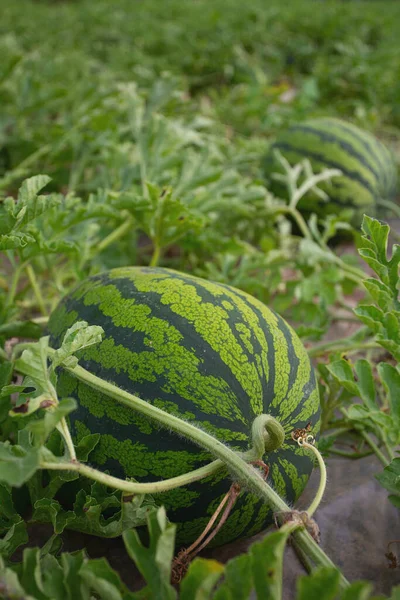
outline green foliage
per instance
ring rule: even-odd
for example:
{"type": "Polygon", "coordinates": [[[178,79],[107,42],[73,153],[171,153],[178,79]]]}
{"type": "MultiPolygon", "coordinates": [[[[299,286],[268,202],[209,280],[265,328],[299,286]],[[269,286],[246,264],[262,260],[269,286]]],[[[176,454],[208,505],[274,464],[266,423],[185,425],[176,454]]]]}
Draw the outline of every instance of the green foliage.
{"type": "MultiPolygon", "coordinates": [[[[367,277],[363,283],[369,293],[371,304],[360,303],[354,312],[365,325],[360,342],[356,346],[349,337],[343,346],[343,350],[362,349],[370,347],[372,351],[381,347],[387,352],[386,361],[359,358],[353,363],[348,357],[342,358],[334,357],[328,365],[319,367],[326,384],[323,397],[323,412],[325,412],[325,421],[332,419],[334,410],[339,407],[344,417],[345,434],[354,429],[372,449],[390,472],[391,464],[395,468],[397,459],[394,459],[393,449],[399,444],[400,405],[398,392],[400,384],[399,357],[399,346],[400,316],[398,294],[400,278],[399,270],[400,254],[398,245],[393,245],[390,259],[388,255],[388,247],[389,226],[365,215],[362,226],[363,235],[361,239],[359,253],[369,266],[376,273],[377,277],[367,277]],[[386,454],[380,450],[378,446],[386,447],[386,454]],[[354,402],[354,398],[359,398],[361,402],[354,402]],[[377,447],[373,439],[378,441],[377,447]],[[393,358],[388,361],[390,354],[393,358]],[[369,436],[372,432],[374,439],[369,436]]],[[[385,487],[385,474],[377,477],[385,487]]],[[[332,437],[326,447],[332,449],[332,437]]]]}
{"type": "MultiPolygon", "coordinates": [[[[132,593],[103,559],[89,560],[84,552],[60,554],[64,528],[74,527],[92,534],[116,536],[126,530],[138,566],[147,573],[158,597],[177,597],[159,555],[170,561],[173,526],[155,513],[153,498],[113,491],[67,470],[38,469],[40,462],[69,461],[71,449],[64,426],[75,403],[56,394],[57,364],[77,364],[76,351],[100,339],[101,330],[76,324],[55,354],[50,351],[44,329],[49,315],[62,296],[89,276],[117,266],[159,264],[234,286],[252,294],[291,321],[316,361],[322,408],[321,451],[358,457],[375,451],[385,468],[377,477],[398,507],[398,470],[400,357],[399,246],[388,249],[389,226],[366,216],[361,237],[348,223],[348,217],[300,220],[297,206],[306,188],[325,198],[307,164],[295,165],[285,173],[283,183],[290,191],[289,206],[265,187],[261,160],[277,133],[304,119],[336,115],[376,134],[398,156],[400,135],[398,35],[400,12],[397,2],[356,2],[314,2],[311,20],[307,0],[240,3],[236,0],[186,2],[147,0],[135,4],[134,19],[131,0],[100,1],[61,2],[21,0],[16,4],[0,0],[0,101],[0,449],[0,596],[21,598],[148,598],[149,588],[132,593]],[[30,539],[28,520],[51,523],[54,533],[42,549],[25,549],[22,562],[16,563],[15,552],[30,539]],[[375,275],[367,275],[352,253],[335,252],[332,243],[343,232],[357,243],[362,260],[375,275]],[[326,341],[333,324],[355,321],[363,326],[342,340],[326,341]],[[130,531],[148,518],[153,524],[150,550],[130,531]],[[354,291],[360,299],[354,313],[351,298],[354,291]],[[71,497],[66,506],[59,499],[71,497]]],[[[277,532],[226,565],[198,559],[191,566],[178,591],[183,597],[246,600],[253,593],[279,600],[284,534],[277,532]],[[263,552],[275,566],[273,572],[263,568],[263,552]]],[[[340,593],[338,573],[328,569],[299,580],[297,598],[369,599],[370,585],[359,581],[340,593]]],[[[85,465],[99,440],[96,434],[83,438],[75,450],[79,462],[85,465]]]]}
{"type": "MultiPolygon", "coordinates": [[[[11,444],[9,440],[0,443],[0,491],[4,501],[0,503],[0,529],[5,535],[2,541],[4,548],[3,555],[12,554],[19,545],[28,541],[25,523],[14,507],[10,492],[11,488],[27,485],[33,511],[32,518],[34,522],[52,522],[55,534],[61,534],[66,527],[105,537],[115,537],[128,528],[143,523],[148,511],[153,508],[152,498],[137,495],[132,497],[110,490],[96,482],[90,484],[86,483],[69,491],[68,485],[79,477],[74,471],[51,471],[44,481],[41,470],[43,462],[50,463],[62,460],[68,461],[72,455],[71,444],[65,417],[77,407],[75,401],[69,397],[59,400],[56,392],[57,368],[61,363],[74,368],[78,361],[74,354],[101,340],[102,328],[78,321],[66,333],[61,347],[55,351],[48,348],[48,337],[43,337],[36,343],[22,344],[22,355],[15,360],[15,368],[26,376],[21,385],[6,385],[2,388],[1,397],[8,398],[10,394],[19,394],[9,414],[9,420],[21,421],[17,434],[17,443],[11,444]],[[63,491],[75,498],[69,511],[54,498],[64,485],[63,491]],[[52,360],[49,365],[49,352],[52,360]],[[112,516],[105,516],[111,511],[112,516]]],[[[73,451],[78,461],[88,461],[89,456],[99,441],[99,434],[84,436],[73,451]]],[[[18,355],[18,346],[13,350],[18,355]]]]}
{"type": "MultiPolygon", "coordinates": [[[[55,546],[53,540],[41,551],[32,547],[24,550],[22,563],[6,565],[0,557],[0,577],[1,589],[6,597],[28,597],[34,600],[65,598],[89,600],[94,594],[100,598],[118,600],[151,599],[174,600],[178,597],[184,600],[248,600],[253,590],[257,599],[282,600],[282,571],[284,550],[289,531],[273,533],[251,546],[248,553],[231,560],[225,566],[215,560],[195,559],[179,584],[179,595],[170,582],[174,542],[174,526],[167,523],[165,511],[161,508],[149,515],[147,521],[150,537],[149,547],[144,547],[135,530],[124,533],[123,538],[127,552],[148,584],[138,592],[130,592],[105,559],[88,559],[83,552],[72,554],[63,553],[60,557],[54,555],[55,546]]],[[[329,600],[371,600],[371,585],[366,582],[355,582],[341,593],[339,586],[339,572],[331,568],[320,568],[310,575],[301,577],[298,582],[296,600],[329,600]]]]}
{"type": "Polygon", "coordinates": [[[400,324],[399,279],[400,245],[394,245],[389,259],[387,255],[387,249],[389,230],[389,226],[378,221],[365,216],[362,227],[364,235],[362,237],[362,245],[359,250],[360,255],[373,270],[379,278],[367,278],[364,283],[375,304],[361,304],[355,311],[358,317],[375,333],[378,343],[392,354],[396,361],[400,361],[400,324]]]}
{"type": "Polygon", "coordinates": [[[388,499],[396,506],[400,508],[400,458],[394,458],[390,464],[384,469],[382,473],[376,475],[376,477],[383,487],[388,490],[391,494],[388,499]]]}
{"type": "Polygon", "coordinates": [[[170,582],[171,574],[171,566],[174,554],[175,526],[168,523],[165,510],[161,507],[157,512],[153,512],[148,518],[148,526],[150,538],[150,543],[148,548],[143,546],[136,531],[128,531],[123,534],[123,538],[128,554],[135,563],[148,584],[146,592],[150,597],[156,597],[165,598],[165,600],[172,600],[176,597],[176,593],[170,582]]]}

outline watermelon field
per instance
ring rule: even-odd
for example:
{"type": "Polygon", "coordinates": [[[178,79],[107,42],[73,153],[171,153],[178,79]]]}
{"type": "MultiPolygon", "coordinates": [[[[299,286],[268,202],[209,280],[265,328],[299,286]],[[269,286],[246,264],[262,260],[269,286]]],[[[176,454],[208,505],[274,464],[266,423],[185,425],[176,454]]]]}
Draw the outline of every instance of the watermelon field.
{"type": "Polygon", "coordinates": [[[0,600],[400,600],[400,51],[400,4],[394,0],[251,0],[113,0],[0,0],[0,600]]]}

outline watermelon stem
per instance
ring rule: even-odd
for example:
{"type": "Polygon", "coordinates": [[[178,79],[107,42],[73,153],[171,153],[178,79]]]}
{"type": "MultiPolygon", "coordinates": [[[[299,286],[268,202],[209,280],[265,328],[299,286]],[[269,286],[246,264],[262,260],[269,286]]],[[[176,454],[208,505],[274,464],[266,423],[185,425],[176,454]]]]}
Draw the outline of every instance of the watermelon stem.
{"type": "Polygon", "coordinates": [[[75,449],[71,435],[66,419],[63,417],[57,427],[62,436],[66,446],[69,453],[70,459],[72,462],[77,460],[75,449]]]}
{"type": "Polygon", "coordinates": [[[254,460],[261,459],[265,453],[271,452],[277,449],[283,445],[285,438],[285,432],[282,426],[275,418],[270,415],[259,415],[254,419],[252,427],[252,439],[254,455],[254,460]]]}
{"type": "Polygon", "coordinates": [[[47,317],[47,313],[44,301],[35,273],[31,264],[26,265],[26,271],[30,281],[32,289],[36,298],[38,306],[43,316],[47,317]]]}
{"type": "Polygon", "coordinates": [[[329,448],[329,454],[333,454],[347,458],[357,460],[364,457],[370,456],[375,453],[371,450],[362,452],[349,452],[335,448],[329,448]]]}
{"type": "Polygon", "coordinates": [[[286,214],[291,216],[295,221],[301,231],[303,235],[306,239],[312,240],[312,236],[304,219],[300,213],[297,209],[290,206],[282,206],[278,208],[274,211],[278,214],[286,214]]]}
{"type": "Polygon", "coordinates": [[[329,352],[345,352],[348,354],[355,351],[371,349],[383,349],[377,342],[369,341],[371,342],[362,341],[357,343],[351,340],[351,338],[344,338],[325,343],[318,344],[308,350],[309,357],[315,357],[323,355],[329,352]]]}
{"type": "MultiPolygon", "coordinates": [[[[327,246],[320,243],[323,249],[329,256],[329,260],[337,264],[344,272],[347,278],[353,281],[358,285],[362,285],[363,281],[365,278],[365,273],[361,270],[346,263],[327,246]]],[[[286,214],[291,216],[295,221],[301,232],[304,238],[309,240],[314,241],[306,222],[298,209],[291,206],[282,206],[277,209],[276,213],[286,214]]]]}
{"type": "Polygon", "coordinates": [[[385,467],[389,465],[390,464],[390,460],[388,460],[385,456],[379,449],[377,445],[366,431],[359,429],[360,433],[367,443],[371,448],[377,457],[385,467]]]}
{"type": "Polygon", "coordinates": [[[316,458],[320,469],[320,481],[318,489],[313,501],[310,506],[306,511],[310,517],[314,514],[318,507],[323,497],[325,491],[327,479],[327,473],[325,464],[321,454],[317,448],[313,444],[313,442],[310,443],[307,438],[313,436],[307,436],[304,438],[298,438],[297,443],[298,441],[299,446],[306,448],[312,451],[316,458]]]}
{"type": "Polygon", "coordinates": [[[149,264],[150,267],[157,267],[160,259],[161,252],[161,248],[158,242],[158,240],[155,240],[154,243],[153,254],[151,260],[149,264]]]}
{"type": "MultiPolygon", "coordinates": [[[[92,374],[79,365],[72,367],[64,365],[65,369],[72,373],[76,378],[110,397],[155,421],[164,427],[186,437],[208,450],[214,455],[224,462],[239,483],[259,496],[275,511],[291,511],[290,507],[286,503],[265,481],[259,472],[251,466],[233,450],[212,436],[193,425],[152,405],[145,401],[92,374]]],[[[326,566],[336,568],[334,564],[318,545],[309,533],[304,530],[299,530],[293,534],[298,545],[313,561],[318,566],[326,566]]],[[[341,589],[347,588],[349,584],[341,573],[340,578],[341,589]]]]}
{"type": "Polygon", "coordinates": [[[133,224],[133,219],[129,215],[128,211],[123,211],[122,215],[128,218],[124,221],[119,227],[114,230],[100,242],[97,246],[97,254],[105,250],[108,246],[117,241],[127,233],[131,228],[133,224]]]}
{"type": "MultiPolygon", "coordinates": [[[[65,426],[61,432],[70,454],[70,460],[57,462],[41,461],[39,468],[53,470],[71,470],[101,483],[127,493],[140,494],[155,494],[164,492],[193,483],[214,474],[225,466],[224,462],[218,459],[204,466],[175,477],[155,482],[142,483],[123,480],[102,472],[77,461],[74,447],[66,422],[65,426]]],[[[253,444],[255,440],[257,445],[242,453],[237,453],[245,462],[254,463],[265,453],[265,447],[260,444],[265,440],[270,452],[278,447],[277,443],[282,444],[284,439],[284,431],[274,418],[267,415],[261,415],[255,419],[256,425],[253,429],[253,444]],[[261,427],[267,422],[271,435],[261,427]]]]}
{"type": "MultiPolygon", "coordinates": [[[[86,383],[91,387],[105,394],[123,404],[158,422],[162,426],[188,438],[208,450],[214,455],[221,459],[236,476],[239,481],[263,497],[274,508],[285,511],[286,505],[276,492],[266,484],[259,473],[245,461],[243,457],[209,434],[188,422],[168,413],[100,378],[94,375],[79,365],[72,367],[64,365],[65,369],[69,371],[78,379],[86,383]]],[[[273,418],[266,415],[261,415],[256,418],[258,431],[259,425],[262,421],[270,427],[273,418]]],[[[255,455],[261,449],[257,440],[257,451],[251,450],[251,461],[261,457],[255,455]]]]}
{"type": "Polygon", "coordinates": [[[128,481],[117,478],[72,459],[69,461],[51,462],[44,460],[40,462],[40,469],[73,471],[107,486],[128,493],[141,495],[146,494],[155,494],[160,493],[190,484],[213,474],[222,468],[224,464],[221,460],[216,460],[202,467],[179,476],[157,482],[141,483],[128,481]]]}
{"type": "Polygon", "coordinates": [[[27,260],[14,268],[14,273],[12,277],[10,286],[8,288],[7,298],[6,299],[4,309],[5,311],[9,310],[12,306],[14,302],[14,298],[17,292],[17,289],[20,277],[25,266],[26,268],[27,260]]]}
{"type": "MultiPolygon", "coordinates": [[[[318,184],[330,179],[333,177],[342,175],[342,172],[338,169],[326,169],[318,174],[312,174],[299,188],[292,190],[291,188],[292,193],[290,201],[290,207],[295,208],[303,196],[307,195],[307,192],[316,187],[318,184]]],[[[312,172],[310,169],[310,175],[312,172]]],[[[326,195],[323,193],[324,197],[326,195]]]]}

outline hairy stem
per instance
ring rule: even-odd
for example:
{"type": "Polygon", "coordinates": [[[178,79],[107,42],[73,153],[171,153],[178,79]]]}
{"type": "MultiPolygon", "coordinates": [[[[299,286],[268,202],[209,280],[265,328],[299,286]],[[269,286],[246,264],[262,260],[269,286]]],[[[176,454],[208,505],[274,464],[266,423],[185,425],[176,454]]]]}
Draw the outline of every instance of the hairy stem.
{"type": "Polygon", "coordinates": [[[98,244],[97,249],[97,253],[99,253],[106,249],[107,247],[124,236],[131,228],[133,223],[133,219],[129,216],[122,224],[107,236],[98,244]]]}
{"type": "Polygon", "coordinates": [[[365,431],[361,429],[360,428],[360,433],[365,440],[371,448],[377,457],[382,463],[385,467],[389,465],[390,464],[390,460],[388,460],[378,447],[369,434],[365,431]]]}
{"type": "Polygon", "coordinates": [[[154,240],[154,245],[152,257],[149,266],[151,267],[157,267],[160,259],[161,252],[161,248],[157,240],[154,240]]]}
{"type": "Polygon", "coordinates": [[[334,448],[329,448],[330,453],[350,459],[359,459],[368,456],[372,455],[374,453],[372,450],[361,452],[349,452],[341,450],[334,448]]]}
{"type": "Polygon", "coordinates": [[[26,265],[26,271],[28,275],[33,291],[37,301],[38,306],[43,316],[47,318],[47,313],[43,297],[39,286],[37,280],[34,270],[31,264],[26,265]]]}
{"type": "Polygon", "coordinates": [[[70,431],[64,416],[57,427],[60,432],[63,438],[67,448],[71,461],[76,461],[76,454],[70,431]]]}
{"type": "Polygon", "coordinates": [[[5,308],[6,310],[10,308],[14,302],[14,300],[17,290],[18,283],[22,272],[24,267],[25,267],[25,263],[20,264],[14,271],[8,291],[7,297],[5,303],[5,308]]]}
{"type": "Polygon", "coordinates": [[[288,213],[293,217],[302,233],[304,237],[311,240],[312,238],[311,234],[307,225],[303,217],[299,211],[295,208],[289,207],[289,209],[288,213]]]}
{"type": "MultiPolygon", "coordinates": [[[[181,475],[165,480],[145,483],[131,482],[114,477],[79,462],[71,456],[71,461],[49,462],[43,460],[40,464],[40,468],[44,469],[59,470],[69,470],[77,472],[81,475],[113,488],[126,492],[136,494],[157,494],[190,484],[212,475],[225,467],[224,462],[218,459],[204,466],[181,475]]],[[[244,453],[240,453],[241,458],[248,462],[252,462],[254,457],[254,448],[244,453]]]]}
{"type": "Polygon", "coordinates": [[[306,223],[302,215],[297,209],[290,206],[281,206],[274,211],[278,214],[286,214],[291,216],[294,220],[305,238],[311,240],[312,236],[306,223]]]}
{"type": "Polygon", "coordinates": [[[314,514],[320,503],[323,497],[325,491],[327,479],[327,475],[326,468],[324,461],[320,453],[317,448],[313,445],[303,440],[301,447],[305,447],[313,452],[317,459],[320,470],[320,483],[315,497],[309,508],[308,507],[307,512],[310,517],[314,514]]]}
{"type": "Polygon", "coordinates": [[[293,546],[295,552],[300,562],[308,573],[311,573],[313,569],[313,565],[306,554],[303,549],[301,549],[296,542],[293,546]]]}
{"type": "Polygon", "coordinates": [[[128,493],[137,494],[156,494],[180,487],[202,479],[212,474],[221,469],[224,465],[223,461],[216,460],[205,466],[180,476],[157,482],[141,483],[126,481],[109,475],[82,463],[65,461],[56,462],[40,461],[40,468],[54,470],[74,471],[83,476],[87,477],[105,485],[128,493]]]}
{"type": "Polygon", "coordinates": [[[314,187],[323,182],[332,178],[332,177],[341,175],[341,171],[337,169],[325,169],[322,173],[314,174],[310,177],[297,189],[292,184],[292,196],[290,202],[291,207],[296,207],[300,199],[309,191],[314,187]]]}
{"type": "Polygon", "coordinates": [[[316,357],[325,354],[330,351],[335,352],[352,352],[358,350],[379,349],[383,348],[376,342],[356,342],[349,340],[344,339],[340,339],[329,342],[318,344],[308,350],[308,355],[311,357],[316,357]]]}
{"type": "Polygon", "coordinates": [[[384,444],[384,445],[389,456],[391,462],[395,457],[395,455],[392,449],[387,441],[385,439],[384,444]]]}

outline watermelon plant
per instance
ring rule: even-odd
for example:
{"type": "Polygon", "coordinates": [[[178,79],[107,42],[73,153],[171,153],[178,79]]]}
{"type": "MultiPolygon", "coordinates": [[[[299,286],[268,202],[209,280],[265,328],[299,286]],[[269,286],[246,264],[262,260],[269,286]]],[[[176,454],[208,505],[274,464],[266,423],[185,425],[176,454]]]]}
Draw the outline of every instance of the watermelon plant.
{"type": "Polygon", "coordinates": [[[265,174],[269,181],[269,187],[279,197],[285,197],[288,193],[279,176],[284,170],[282,166],[282,155],[292,167],[303,162],[305,172],[318,174],[325,169],[335,169],[334,176],[320,185],[319,190],[311,189],[302,198],[298,205],[299,209],[308,214],[315,213],[321,217],[330,214],[334,214],[347,209],[352,215],[353,223],[358,226],[365,212],[372,215],[382,212],[383,206],[391,206],[390,201],[394,199],[397,189],[397,171],[393,156],[385,146],[374,136],[350,123],[340,119],[326,117],[307,120],[291,126],[279,134],[269,150],[264,162],[265,174]]]}
{"type": "MultiPolygon", "coordinates": [[[[305,349],[294,332],[285,321],[260,302],[239,290],[167,269],[131,267],[117,269],[85,280],[63,300],[51,315],[48,326],[53,348],[60,345],[68,329],[79,319],[103,328],[104,336],[101,345],[85,349],[79,363],[91,373],[136,395],[155,406],[195,424],[241,453],[249,450],[253,420],[264,413],[276,418],[286,438],[275,451],[262,457],[268,464],[274,488],[291,503],[299,497],[311,472],[312,460],[291,440],[291,431],[308,425],[315,436],[318,432],[319,402],[314,373],[305,349]]],[[[200,468],[212,458],[192,444],[166,432],[160,432],[155,425],[140,418],[128,408],[118,407],[99,391],[94,391],[68,373],[59,376],[58,394],[62,397],[75,397],[80,408],[70,416],[77,441],[90,434],[99,433],[100,439],[91,456],[92,463],[116,476],[144,481],[159,477],[168,478],[177,477],[190,470],[200,468]]],[[[220,474],[160,496],[174,522],[178,523],[178,540],[188,545],[198,537],[229,488],[230,480],[220,474]]],[[[253,495],[242,492],[216,542],[220,543],[255,534],[271,522],[271,511],[253,495]]]]}

